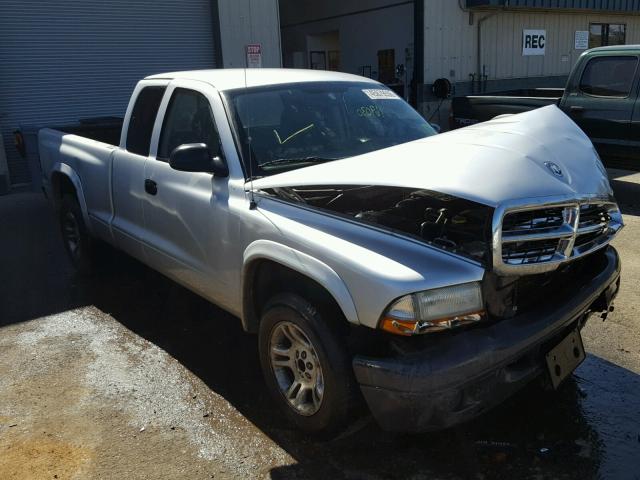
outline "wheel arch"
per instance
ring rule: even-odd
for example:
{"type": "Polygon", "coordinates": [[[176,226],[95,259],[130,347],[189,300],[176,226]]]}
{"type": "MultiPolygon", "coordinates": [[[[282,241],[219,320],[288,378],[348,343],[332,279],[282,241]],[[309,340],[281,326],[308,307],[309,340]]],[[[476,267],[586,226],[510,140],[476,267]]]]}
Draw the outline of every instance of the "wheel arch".
{"type": "Polygon", "coordinates": [[[244,254],[242,278],[242,319],[243,327],[246,331],[255,333],[258,329],[261,311],[260,304],[268,296],[283,290],[276,287],[283,274],[296,281],[296,289],[311,288],[320,296],[324,295],[327,299],[335,303],[348,322],[355,324],[359,324],[356,308],[350,293],[345,283],[331,267],[309,255],[273,241],[265,240],[257,240],[248,246],[244,254]],[[263,288],[265,279],[273,280],[267,287],[267,291],[263,288]],[[321,291],[317,291],[315,287],[320,287],[321,291]]]}
{"type": "Polygon", "coordinates": [[[51,170],[51,182],[52,200],[55,208],[59,209],[62,198],[65,194],[71,194],[75,196],[80,206],[85,224],[88,228],[90,224],[87,207],[80,177],[74,169],[65,163],[56,163],[51,170]]]}

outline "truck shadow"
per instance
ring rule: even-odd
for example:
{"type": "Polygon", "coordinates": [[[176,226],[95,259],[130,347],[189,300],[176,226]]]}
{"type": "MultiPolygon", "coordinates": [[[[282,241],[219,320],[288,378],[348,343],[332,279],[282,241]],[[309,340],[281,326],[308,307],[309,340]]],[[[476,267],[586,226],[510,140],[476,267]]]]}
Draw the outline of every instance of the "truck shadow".
{"type": "Polygon", "coordinates": [[[640,215],[640,183],[638,180],[640,176],[636,171],[625,170],[612,168],[607,169],[610,183],[623,214],[636,216],[640,215]]]}
{"type": "Polygon", "coordinates": [[[432,478],[477,478],[477,473],[496,478],[518,478],[537,474],[586,478],[630,471],[640,451],[640,420],[631,412],[640,412],[640,380],[637,375],[597,357],[590,357],[580,368],[576,377],[565,384],[559,392],[545,392],[534,384],[503,405],[474,422],[443,432],[419,435],[401,435],[382,432],[368,416],[357,420],[349,432],[331,441],[314,440],[292,429],[278,413],[264,386],[260,371],[255,337],[244,333],[237,319],[133,260],[114,252],[97,277],[79,287],[85,303],[94,305],[137,334],[159,346],[196,375],[295,458],[298,464],[272,469],[271,478],[432,478]]]}
{"type": "Polygon", "coordinates": [[[640,184],[617,179],[610,182],[622,213],[627,215],[640,216],[640,184]]]}

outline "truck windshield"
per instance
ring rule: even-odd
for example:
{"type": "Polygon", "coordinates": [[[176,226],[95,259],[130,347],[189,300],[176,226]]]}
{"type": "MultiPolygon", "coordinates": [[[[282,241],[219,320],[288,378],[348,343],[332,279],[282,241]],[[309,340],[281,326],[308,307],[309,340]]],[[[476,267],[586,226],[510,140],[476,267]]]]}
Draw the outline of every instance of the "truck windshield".
{"type": "Polygon", "coordinates": [[[429,123],[392,91],[378,84],[353,82],[312,82],[233,90],[225,93],[242,147],[245,166],[250,158],[252,162],[251,171],[253,177],[262,177],[315,164],[358,155],[429,136],[436,133],[429,123]]]}

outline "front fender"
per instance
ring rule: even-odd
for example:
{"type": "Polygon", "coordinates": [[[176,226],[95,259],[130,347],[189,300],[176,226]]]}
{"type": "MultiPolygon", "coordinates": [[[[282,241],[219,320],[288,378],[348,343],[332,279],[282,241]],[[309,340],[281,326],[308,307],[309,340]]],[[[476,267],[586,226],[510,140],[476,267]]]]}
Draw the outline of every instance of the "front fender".
{"type": "MultiPolygon", "coordinates": [[[[282,244],[268,240],[258,240],[251,243],[246,249],[243,256],[242,292],[244,289],[244,284],[248,276],[247,274],[252,263],[258,260],[270,260],[278,263],[312,279],[324,287],[333,297],[350,323],[359,324],[357,312],[355,304],[345,283],[333,269],[324,263],[304,253],[282,244]]],[[[247,313],[243,311],[243,320],[247,313]]]]}

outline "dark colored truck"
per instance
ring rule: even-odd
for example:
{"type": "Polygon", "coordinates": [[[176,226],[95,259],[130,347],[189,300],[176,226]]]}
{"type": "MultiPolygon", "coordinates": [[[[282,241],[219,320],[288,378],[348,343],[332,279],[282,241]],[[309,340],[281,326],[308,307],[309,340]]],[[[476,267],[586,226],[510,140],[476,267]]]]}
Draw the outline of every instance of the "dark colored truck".
{"type": "Polygon", "coordinates": [[[565,89],[538,89],[516,90],[485,95],[476,95],[452,98],[452,128],[458,128],[491,119],[499,115],[519,113],[552,104],[557,104],[567,115],[571,117],[590,138],[603,159],[611,165],[640,168],[640,102],[638,98],[640,71],[638,67],[640,56],[640,45],[602,47],[589,50],[582,54],[571,72],[565,89]]]}

